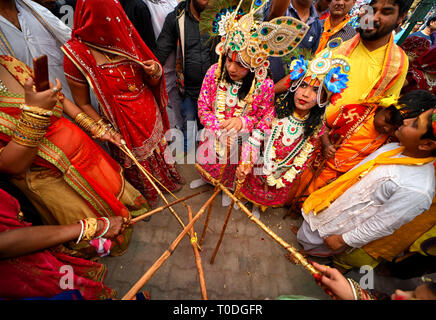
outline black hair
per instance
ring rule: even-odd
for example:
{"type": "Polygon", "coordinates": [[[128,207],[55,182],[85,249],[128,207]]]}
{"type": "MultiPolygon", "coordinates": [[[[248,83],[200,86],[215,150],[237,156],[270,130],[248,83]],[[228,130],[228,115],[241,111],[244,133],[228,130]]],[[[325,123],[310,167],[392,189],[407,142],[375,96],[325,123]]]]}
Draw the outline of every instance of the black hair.
{"type": "Polygon", "coordinates": [[[399,9],[399,16],[400,16],[405,13],[409,10],[414,0],[394,0],[394,3],[398,5],[399,9]]]}
{"type": "Polygon", "coordinates": [[[426,22],[426,27],[428,27],[432,21],[436,21],[436,14],[435,14],[431,16],[430,16],[426,22]]]}
{"type": "MultiPolygon", "coordinates": [[[[242,79],[242,84],[239,90],[238,91],[238,99],[240,100],[244,99],[249,92],[250,89],[254,78],[255,77],[255,73],[250,70],[249,70],[248,74],[242,79]]],[[[224,78],[226,82],[230,83],[234,83],[234,82],[230,77],[225,66],[225,64],[227,59],[227,55],[224,55],[221,64],[221,69],[223,73],[224,71],[224,78]]]]}
{"type": "MultiPolygon", "coordinates": [[[[295,92],[288,91],[287,93],[276,96],[275,107],[276,115],[278,119],[284,118],[289,116],[293,113],[295,109],[295,105],[294,98],[295,92]]],[[[325,109],[320,107],[318,104],[313,107],[310,110],[309,118],[305,121],[304,130],[304,137],[308,137],[312,135],[315,129],[322,121],[325,109]]]]}
{"type": "Polygon", "coordinates": [[[405,94],[398,99],[398,105],[402,105],[406,106],[402,108],[401,112],[393,105],[388,107],[387,110],[390,111],[390,119],[387,120],[388,123],[394,126],[398,127],[402,125],[404,119],[413,118],[417,117],[423,112],[432,108],[436,107],[436,96],[426,90],[414,90],[405,94]]]}

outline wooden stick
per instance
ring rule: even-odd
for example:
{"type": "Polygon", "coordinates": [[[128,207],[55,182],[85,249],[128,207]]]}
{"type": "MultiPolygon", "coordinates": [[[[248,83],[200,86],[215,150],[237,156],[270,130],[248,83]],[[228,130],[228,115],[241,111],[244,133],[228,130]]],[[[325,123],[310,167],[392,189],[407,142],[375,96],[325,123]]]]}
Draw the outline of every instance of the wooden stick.
{"type": "MultiPolygon", "coordinates": [[[[121,145],[119,148],[131,158],[140,170],[145,176],[155,189],[159,195],[166,204],[169,204],[168,200],[165,197],[162,192],[156,185],[150,176],[152,174],[149,174],[147,170],[139,163],[130,150],[126,145],[121,145]]],[[[186,227],[185,225],[176,212],[171,206],[168,206],[168,207],[170,211],[177,220],[183,229],[186,227]]],[[[201,251],[201,247],[197,244],[197,245],[201,251]]]]}
{"type": "MultiPolygon", "coordinates": [[[[193,224],[190,231],[191,240],[191,244],[194,252],[195,260],[198,272],[200,284],[202,299],[204,300],[208,300],[207,295],[207,293],[205,281],[201,258],[198,249],[196,245],[195,245],[197,241],[197,237],[194,231],[194,229],[193,224]]],[[[187,209],[188,207],[189,222],[193,221],[192,220],[192,210],[190,206],[188,204],[187,209]]]]}
{"type": "MultiPolygon", "coordinates": [[[[206,234],[209,222],[212,210],[214,202],[210,202],[212,203],[209,205],[207,214],[206,219],[202,233],[201,238],[199,243],[201,247],[201,244],[202,246],[206,234]]],[[[215,187],[215,191],[220,189],[216,188],[215,187]]]]}
{"type": "Polygon", "coordinates": [[[252,214],[244,204],[236,197],[224,186],[215,179],[207,172],[200,166],[196,164],[197,169],[201,172],[216,186],[217,186],[231,198],[235,201],[235,202],[248,217],[252,221],[257,225],[272,238],[288,251],[294,258],[296,262],[300,264],[313,275],[314,274],[322,274],[317,270],[315,269],[313,265],[309,263],[305,257],[300,253],[290,244],[289,244],[273,232],[264,224],[252,214]]]}
{"type": "Polygon", "coordinates": [[[121,300],[132,300],[135,296],[138,291],[144,286],[153,275],[164,263],[170,256],[186,234],[187,234],[195,222],[199,219],[206,209],[209,204],[217,195],[219,190],[217,190],[207,201],[201,208],[195,216],[183,230],[170,246],[146,272],[125,295],[121,300]]]}
{"type": "Polygon", "coordinates": [[[131,219],[131,224],[133,224],[150,216],[162,211],[170,206],[174,205],[178,203],[194,197],[198,195],[210,191],[208,190],[204,190],[194,194],[181,198],[170,203],[157,208],[140,216],[131,219]]]}
{"type": "MultiPolygon", "coordinates": [[[[201,246],[205,238],[207,231],[208,226],[214,203],[212,201],[208,208],[208,211],[206,219],[204,226],[199,244],[201,246]]],[[[225,170],[226,166],[227,168],[227,163],[220,167],[219,177],[219,181],[222,182],[223,182],[223,178],[225,170]]],[[[227,152],[226,157],[229,155],[230,151],[230,147],[231,146],[227,145],[227,152]]],[[[218,190],[218,187],[215,187],[215,191],[218,190]]]]}
{"type": "MultiPolygon", "coordinates": [[[[217,253],[221,244],[231,213],[235,202],[233,198],[232,197],[232,201],[228,209],[227,213],[221,232],[220,237],[218,241],[210,261],[210,264],[213,264],[217,253]]],[[[242,181],[238,181],[236,185],[235,191],[234,193],[235,197],[239,192],[240,189],[242,185],[242,181]]]]}

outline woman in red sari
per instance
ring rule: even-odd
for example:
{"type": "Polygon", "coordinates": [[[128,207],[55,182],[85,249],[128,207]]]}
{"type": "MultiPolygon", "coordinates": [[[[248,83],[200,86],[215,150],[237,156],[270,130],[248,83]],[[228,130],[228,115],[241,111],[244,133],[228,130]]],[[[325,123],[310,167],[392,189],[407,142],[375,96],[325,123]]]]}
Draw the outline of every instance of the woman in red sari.
{"type": "MultiPolygon", "coordinates": [[[[97,121],[102,118],[110,123],[122,136],[138,161],[170,191],[179,190],[184,182],[174,166],[166,162],[164,154],[167,146],[164,135],[169,126],[166,110],[167,96],[162,68],[128,19],[118,1],[94,0],[79,0],[76,6],[72,38],[62,48],[65,54],[64,70],[77,105],[92,118],[97,121]],[[97,113],[90,104],[89,87],[93,90],[99,102],[101,114],[97,113]]],[[[125,177],[154,205],[157,200],[157,192],[130,159],[114,146],[110,146],[112,156],[125,167],[125,177]]]]}
{"type": "MultiPolygon", "coordinates": [[[[88,218],[119,216],[126,217],[140,215],[147,211],[149,207],[144,197],[125,180],[122,174],[122,168],[83,131],[70,121],[63,117],[63,110],[73,119],[81,110],[66,98],[61,103],[55,95],[48,111],[53,114],[48,118],[48,127],[43,129],[41,141],[32,145],[17,143],[15,135],[28,111],[22,109],[23,105],[28,108],[40,105],[44,108],[46,102],[29,101],[29,95],[41,96],[52,90],[35,94],[28,82],[33,76],[33,72],[27,65],[9,56],[0,56],[0,172],[7,173],[10,181],[22,191],[37,209],[44,223],[52,225],[76,223],[79,219],[88,218]]],[[[133,228],[129,228],[112,242],[111,255],[121,255],[127,248],[133,228]]],[[[96,255],[96,250],[83,240],[77,244],[71,243],[70,249],[79,250],[78,255],[96,255]]],[[[112,140],[106,132],[106,140],[112,140]]],[[[32,130],[29,136],[33,136],[32,130]]]]}

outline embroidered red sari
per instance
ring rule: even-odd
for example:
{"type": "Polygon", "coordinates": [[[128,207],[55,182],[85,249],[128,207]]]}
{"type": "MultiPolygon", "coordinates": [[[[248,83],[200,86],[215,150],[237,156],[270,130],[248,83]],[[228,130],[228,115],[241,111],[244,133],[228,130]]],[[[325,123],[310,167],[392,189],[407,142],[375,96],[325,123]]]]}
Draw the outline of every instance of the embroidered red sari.
{"type": "MultiPolygon", "coordinates": [[[[92,141],[87,134],[74,124],[62,116],[62,105],[59,101],[54,110],[50,125],[31,166],[47,168],[60,175],[63,180],[83,199],[91,211],[89,215],[102,216],[111,216],[115,215],[125,217],[142,214],[148,210],[148,205],[143,197],[135,190],[137,198],[131,203],[122,202],[123,196],[127,188],[122,172],[122,168],[99,146],[92,141]]],[[[21,114],[20,104],[24,103],[24,95],[6,91],[0,92],[0,147],[7,145],[10,141],[21,114]]],[[[24,63],[9,56],[0,56],[0,64],[13,75],[22,86],[26,79],[33,76],[33,71],[24,63]]],[[[112,254],[116,255],[126,250],[130,240],[131,230],[122,235],[118,236],[111,249],[112,254]]],[[[55,219],[54,223],[73,223],[86,217],[74,212],[67,212],[61,221],[55,219]]],[[[56,213],[51,212],[52,217],[57,217],[56,213]]],[[[57,201],[66,201],[58,197],[57,201]]],[[[134,188],[128,186],[129,190],[134,188]]],[[[38,198],[43,199],[42,195],[38,198]]]]}
{"type": "MultiPolygon", "coordinates": [[[[167,164],[164,157],[164,152],[167,146],[164,136],[165,131],[170,128],[166,111],[167,99],[164,76],[160,80],[158,85],[151,87],[147,85],[143,68],[144,62],[148,60],[157,60],[145,44],[125,14],[119,2],[109,2],[102,0],[79,0],[76,7],[72,37],[62,48],[65,53],[64,70],[68,79],[78,82],[88,83],[98,98],[103,117],[110,121],[123,137],[139,162],[171,191],[178,190],[183,182],[174,165],[167,164]],[[98,65],[89,48],[95,49],[124,57],[125,60],[98,65]]],[[[157,202],[157,192],[128,157],[119,150],[111,146],[111,155],[126,168],[125,173],[126,178],[152,203],[157,202]]]]}
{"type": "MultiPolygon", "coordinates": [[[[116,292],[102,284],[107,271],[106,266],[86,260],[69,256],[61,253],[49,250],[44,250],[35,253],[13,258],[0,260],[0,298],[5,299],[17,299],[33,297],[51,297],[65,291],[60,288],[61,278],[66,274],[59,271],[62,266],[68,265],[73,268],[74,276],[74,289],[78,289],[84,298],[90,300],[115,298],[116,292]]],[[[31,226],[32,225],[21,220],[20,209],[18,201],[0,188],[0,232],[31,226]]]]}

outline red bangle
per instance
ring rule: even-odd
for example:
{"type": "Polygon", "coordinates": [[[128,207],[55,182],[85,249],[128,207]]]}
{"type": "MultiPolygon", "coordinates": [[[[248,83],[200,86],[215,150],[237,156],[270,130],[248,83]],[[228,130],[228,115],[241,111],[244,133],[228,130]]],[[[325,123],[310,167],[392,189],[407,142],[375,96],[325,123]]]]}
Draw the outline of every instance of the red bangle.
{"type": "Polygon", "coordinates": [[[108,218],[104,217],[100,217],[96,219],[99,220],[100,220],[104,222],[104,226],[103,230],[100,234],[95,236],[94,239],[96,239],[100,238],[106,234],[109,228],[110,223],[108,218]]]}

